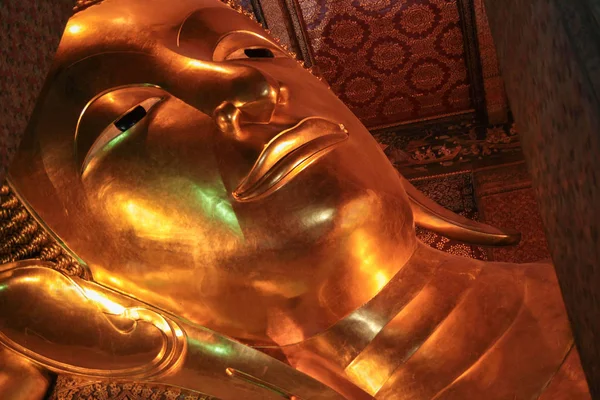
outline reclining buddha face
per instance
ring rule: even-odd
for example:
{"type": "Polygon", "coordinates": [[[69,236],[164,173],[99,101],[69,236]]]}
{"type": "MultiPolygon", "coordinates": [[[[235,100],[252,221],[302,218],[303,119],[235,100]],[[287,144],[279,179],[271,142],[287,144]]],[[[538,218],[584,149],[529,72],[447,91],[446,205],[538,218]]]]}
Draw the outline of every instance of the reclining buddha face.
{"type": "Polygon", "coordinates": [[[321,331],[375,295],[410,256],[416,244],[410,209],[395,171],[363,125],[323,83],[310,74],[270,39],[258,24],[215,0],[107,0],[77,13],[68,24],[45,89],[10,177],[13,186],[43,224],[75,255],[88,266],[94,280],[197,323],[244,340],[291,344],[321,331]]]}

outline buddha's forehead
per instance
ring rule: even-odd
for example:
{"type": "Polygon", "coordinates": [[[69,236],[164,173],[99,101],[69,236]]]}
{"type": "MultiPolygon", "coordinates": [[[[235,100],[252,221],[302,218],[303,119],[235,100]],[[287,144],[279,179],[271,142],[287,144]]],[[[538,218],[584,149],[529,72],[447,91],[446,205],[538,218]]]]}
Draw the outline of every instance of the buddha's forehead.
{"type": "Polygon", "coordinates": [[[206,48],[206,57],[219,39],[233,31],[250,31],[266,37],[266,33],[258,23],[218,0],[105,0],[73,15],[69,22],[59,48],[59,58],[72,63],[91,55],[112,51],[138,51],[151,52],[156,46],[177,49],[184,42],[192,41],[198,46],[206,48]]]}

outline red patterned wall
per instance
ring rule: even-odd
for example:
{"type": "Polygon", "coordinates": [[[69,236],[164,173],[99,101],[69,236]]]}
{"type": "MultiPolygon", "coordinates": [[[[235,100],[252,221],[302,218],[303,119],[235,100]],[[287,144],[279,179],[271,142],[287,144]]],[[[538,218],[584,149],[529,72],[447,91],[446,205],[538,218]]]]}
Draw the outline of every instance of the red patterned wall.
{"type": "Polygon", "coordinates": [[[332,88],[369,128],[440,116],[468,110],[471,106],[470,93],[464,56],[463,37],[459,23],[457,0],[300,0],[299,5],[316,64],[332,88]]]}

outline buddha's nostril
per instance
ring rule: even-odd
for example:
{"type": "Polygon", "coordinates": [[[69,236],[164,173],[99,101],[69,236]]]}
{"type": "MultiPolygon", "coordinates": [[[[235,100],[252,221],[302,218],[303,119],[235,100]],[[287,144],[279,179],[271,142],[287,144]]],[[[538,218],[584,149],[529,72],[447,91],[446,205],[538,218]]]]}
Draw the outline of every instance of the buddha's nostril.
{"type": "Polygon", "coordinates": [[[243,139],[244,134],[240,127],[241,111],[233,104],[229,102],[224,102],[216,108],[213,114],[213,117],[219,129],[222,132],[237,139],[243,139]]]}

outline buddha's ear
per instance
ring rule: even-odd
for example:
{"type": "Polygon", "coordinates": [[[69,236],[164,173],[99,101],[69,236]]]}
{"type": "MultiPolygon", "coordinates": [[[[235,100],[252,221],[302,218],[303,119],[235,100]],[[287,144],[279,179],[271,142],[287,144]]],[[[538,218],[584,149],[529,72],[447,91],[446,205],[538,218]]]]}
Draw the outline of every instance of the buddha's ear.
{"type": "Polygon", "coordinates": [[[451,239],[474,245],[491,246],[508,246],[518,244],[521,238],[521,234],[515,230],[509,229],[502,229],[468,219],[450,211],[431,200],[413,186],[410,182],[400,175],[402,183],[409,198],[414,220],[416,225],[447,237],[451,239]]]}

